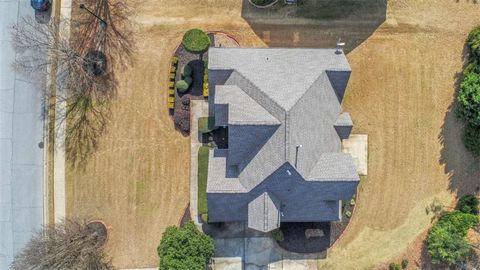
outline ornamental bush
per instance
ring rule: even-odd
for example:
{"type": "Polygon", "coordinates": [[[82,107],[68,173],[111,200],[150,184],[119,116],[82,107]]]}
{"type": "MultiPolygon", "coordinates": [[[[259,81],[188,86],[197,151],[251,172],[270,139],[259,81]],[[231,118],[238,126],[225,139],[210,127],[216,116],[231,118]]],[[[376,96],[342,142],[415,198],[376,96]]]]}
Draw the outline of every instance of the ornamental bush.
{"type": "Polygon", "coordinates": [[[456,112],[459,117],[463,119],[468,123],[474,126],[480,127],[480,75],[475,69],[471,68],[467,68],[464,72],[462,80],[460,85],[460,89],[458,99],[458,106],[456,112]]]}
{"type": "Polygon", "coordinates": [[[191,29],[186,32],[183,37],[182,43],[185,49],[190,52],[193,53],[198,54],[203,53],[208,50],[208,48],[210,45],[210,39],[206,33],[200,29],[191,29]]]}
{"type": "Polygon", "coordinates": [[[187,77],[191,76],[192,72],[192,68],[187,64],[182,67],[181,72],[182,77],[187,77]]]}
{"type": "Polygon", "coordinates": [[[466,124],[463,136],[463,141],[466,148],[475,156],[480,156],[480,127],[477,127],[470,124],[466,124]]]}
{"type": "Polygon", "coordinates": [[[272,231],[271,230],[271,235],[272,239],[273,239],[278,242],[280,242],[284,241],[284,237],[283,233],[280,229],[276,229],[272,231]]]}
{"type": "Polygon", "coordinates": [[[471,61],[476,61],[479,65],[480,63],[480,26],[478,26],[472,30],[469,34],[467,40],[467,44],[469,48],[470,51],[471,61]]]}
{"type": "Polygon", "coordinates": [[[478,225],[478,217],[476,216],[458,211],[444,214],[428,233],[427,242],[427,249],[431,257],[433,264],[442,264],[453,265],[459,262],[463,262],[471,254],[472,249],[466,238],[468,229],[478,225]]]}
{"type": "Polygon", "coordinates": [[[392,263],[389,265],[389,269],[392,270],[401,270],[401,268],[400,264],[396,263],[392,263]]]}
{"type": "Polygon", "coordinates": [[[459,200],[456,208],[460,211],[464,213],[475,215],[479,215],[479,200],[475,195],[471,194],[467,194],[467,195],[462,196],[459,200]]]}
{"type": "Polygon", "coordinates": [[[189,85],[191,85],[193,81],[192,77],[188,76],[184,78],[184,81],[189,85]]]}
{"type": "Polygon", "coordinates": [[[199,231],[196,227],[193,222],[189,221],[183,227],[179,228],[172,226],[168,227],[163,234],[161,241],[157,249],[158,255],[160,259],[160,265],[159,270],[172,270],[170,269],[181,270],[205,269],[209,261],[214,254],[215,248],[214,240],[209,236],[199,231]]]}
{"type": "Polygon", "coordinates": [[[189,87],[189,84],[184,80],[180,80],[176,82],[176,87],[178,91],[182,93],[186,92],[189,87]]]}
{"type": "Polygon", "coordinates": [[[408,259],[404,258],[401,262],[402,269],[406,269],[409,263],[408,259]]]}

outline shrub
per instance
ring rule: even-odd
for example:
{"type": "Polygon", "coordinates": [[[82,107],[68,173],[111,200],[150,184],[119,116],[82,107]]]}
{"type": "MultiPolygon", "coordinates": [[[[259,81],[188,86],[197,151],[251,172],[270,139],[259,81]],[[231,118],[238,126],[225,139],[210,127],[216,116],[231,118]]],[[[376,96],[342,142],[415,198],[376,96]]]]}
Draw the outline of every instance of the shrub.
{"type": "Polygon", "coordinates": [[[404,259],[401,261],[401,265],[402,269],[406,269],[409,263],[408,259],[404,258],[406,259],[404,259]]]}
{"type": "Polygon", "coordinates": [[[182,93],[186,92],[188,89],[190,85],[184,80],[180,80],[178,81],[177,81],[175,85],[178,91],[182,93]]]}
{"type": "Polygon", "coordinates": [[[197,168],[198,194],[197,192],[198,200],[197,207],[198,211],[201,215],[208,212],[207,194],[206,193],[208,175],[209,153],[210,149],[206,146],[200,146],[198,153],[198,159],[197,168]]]}
{"type": "Polygon", "coordinates": [[[392,263],[389,265],[389,269],[392,270],[400,270],[401,268],[400,264],[396,263],[392,263]]]}
{"type": "Polygon", "coordinates": [[[203,223],[208,223],[208,213],[202,213],[200,216],[201,219],[203,223]]]}
{"type": "Polygon", "coordinates": [[[345,214],[346,217],[349,218],[353,215],[352,214],[351,211],[346,211],[345,214]]]}
{"type": "Polygon", "coordinates": [[[210,45],[210,39],[207,34],[203,31],[199,29],[191,29],[186,32],[183,37],[182,43],[185,49],[190,52],[198,54],[203,53],[208,50],[208,48],[210,45]]]}
{"type": "Polygon", "coordinates": [[[173,226],[168,227],[163,234],[161,241],[157,249],[158,255],[160,259],[160,265],[159,270],[166,270],[173,269],[180,270],[201,269],[205,269],[209,261],[214,254],[215,248],[215,243],[211,237],[199,231],[193,223],[190,221],[180,228],[173,226]]]}
{"type": "Polygon", "coordinates": [[[256,5],[262,6],[266,4],[267,2],[267,0],[252,0],[252,2],[256,5]]]}
{"type": "Polygon", "coordinates": [[[180,110],[175,110],[174,117],[174,122],[177,127],[183,132],[189,132],[190,130],[190,114],[188,110],[178,109],[180,110]]]}
{"type": "Polygon", "coordinates": [[[193,80],[192,77],[188,76],[184,78],[184,81],[189,85],[191,85],[193,80]]]}
{"type": "Polygon", "coordinates": [[[475,126],[480,127],[480,74],[474,70],[470,68],[465,70],[463,76],[460,86],[460,89],[458,99],[458,106],[456,111],[458,116],[463,119],[468,123],[475,126]]]}
{"type": "Polygon", "coordinates": [[[467,40],[467,44],[469,48],[472,59],[474,61],[480,62],[480,26],[478,26],[472,30],[469,34],[467,40]]]}
{"type": "Polygon", "coordinates": [[[192,68],[187,64],[188,65],[184,65],[181,70],[181,74],[183,78],[186,77],[187,77],[191,76],[192,72],[192,68]]]}
{"type": "Polygon", "coordinates": [[[427,240],[427,250],[431,257],[433,264],[439,264],[444,263],[450,265],[460,262],[465,261],[472,251],[466,237],[468,229],[478,225],[478,217],[470,214],[463,213],[458,211],[455,211],[450,213],[444,214],[428,233],[427,240]]]}
{"type": "Polygon", "coordinates": [[[278,242],[280,242],[284,241],[284,237],[283,233],[280,229],[276,229],[272,231],[271,230],[271,234],[270,232],[272,239],[273,239],[278,242]]]}
{"type": "Polygon", "coordinates": [[[480,156],[480,127],[477,127],[470,124],[466,124],[463,136],[463,142],[466,148],[475,156],[480,156]]]}
{"type": "Polygon", "coordinates": [[[456,208],[460,211],[464,213],[475,215],[479,214],[479,202],[478,198],[475,195],[469,194],[461,197],[458,202],[456,208]]]}

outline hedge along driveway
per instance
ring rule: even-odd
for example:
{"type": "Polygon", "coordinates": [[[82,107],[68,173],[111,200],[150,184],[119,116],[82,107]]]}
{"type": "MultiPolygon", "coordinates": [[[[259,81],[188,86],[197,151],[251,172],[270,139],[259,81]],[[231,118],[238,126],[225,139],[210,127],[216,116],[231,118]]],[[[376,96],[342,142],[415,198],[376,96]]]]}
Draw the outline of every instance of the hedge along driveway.
{"type": "Polygon", "coordinates": [[[198,187],[198,212],[200,215],[208,212],[207,203],[206,192],[208,173],[209,151],[209,146],[200,146],[198,154],[198,187]]]}

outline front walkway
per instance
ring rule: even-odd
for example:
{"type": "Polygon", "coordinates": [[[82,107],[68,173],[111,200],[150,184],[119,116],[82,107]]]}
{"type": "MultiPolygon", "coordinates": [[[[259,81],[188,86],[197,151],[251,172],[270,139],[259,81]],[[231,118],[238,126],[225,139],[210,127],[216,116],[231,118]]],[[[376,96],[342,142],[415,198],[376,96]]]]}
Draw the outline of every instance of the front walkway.
{"type": "Polygon", "coordinates": [[[198,118],[201,117],[208,116],[208,103],[203,100],[197,100],[191,99],[190,107],[191,119],[190,137],[191,139],[191,148],[190,155],[191,153],[190,188],[190,202],[189,206],[192,220],[197,226],[201,226],[198,213],[197,201],[198,193],[198,180],[197,176],[198,166],[198,151],[202,144],[199,139],[200,139],[198,129],[198,118]]]}

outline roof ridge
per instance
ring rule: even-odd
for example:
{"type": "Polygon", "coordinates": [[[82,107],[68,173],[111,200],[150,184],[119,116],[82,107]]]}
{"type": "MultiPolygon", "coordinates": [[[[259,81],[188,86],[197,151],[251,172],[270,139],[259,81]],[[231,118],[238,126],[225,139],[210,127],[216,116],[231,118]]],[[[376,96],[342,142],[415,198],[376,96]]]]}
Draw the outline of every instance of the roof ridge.
{"type": "MultiPolygon", "coordinates": [[[[278,103],[271,98],[254,83],[246,77],[239,71],[237,69],[233,69],[233,72],[235,72],[246,81],[255,87],[257,91],[263,94],[268,100],[274,104],[279,108],[280,108],[286,113],[287,111],[278,103]]],[[[239,88],[245,93],[253,100],[263,108],[267,111],[274,117],[279,121],[281,122],[281,120],[273,114],[262,104],[256,99],[242,88],[240,86],[236,85],[239,88]]]]}

